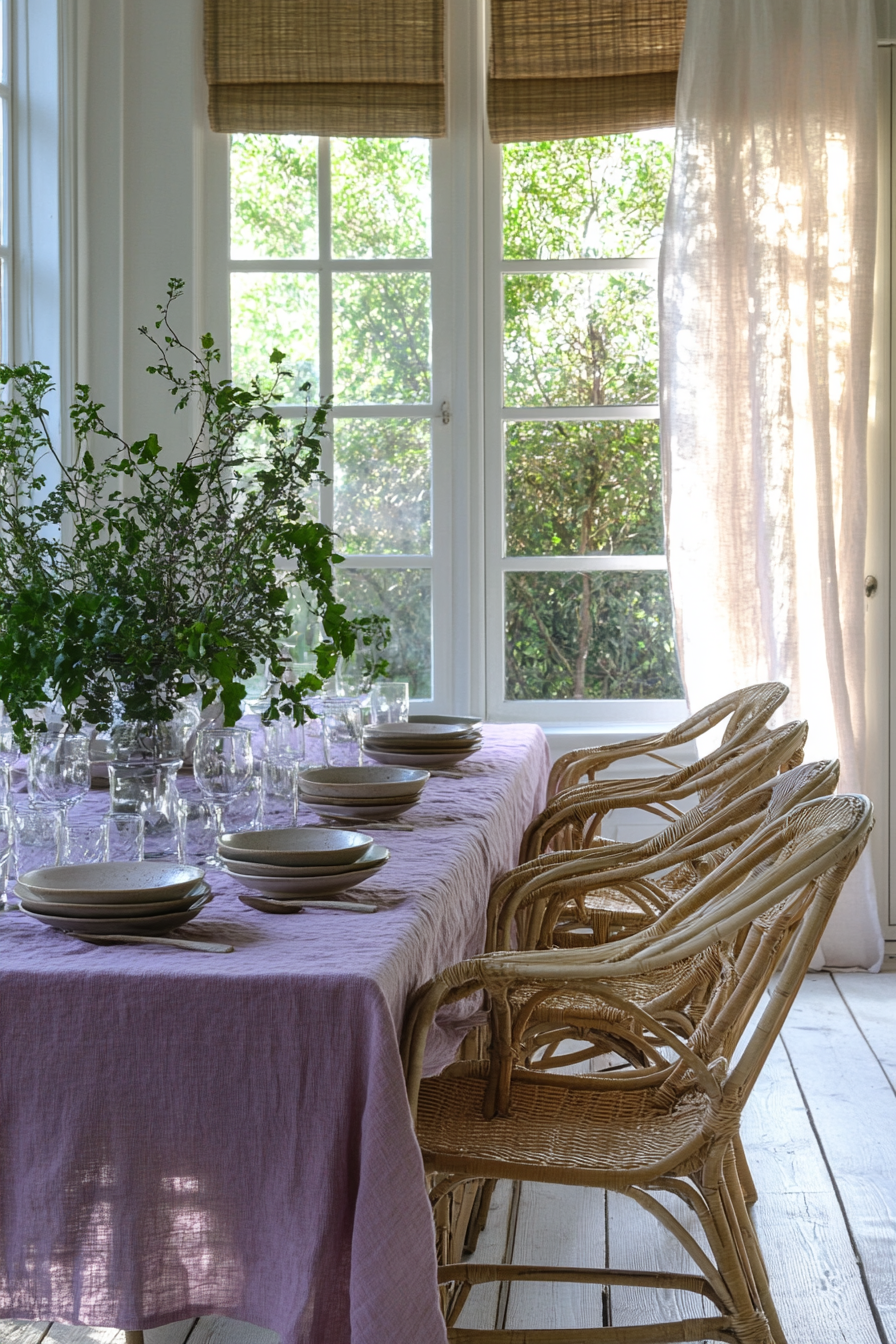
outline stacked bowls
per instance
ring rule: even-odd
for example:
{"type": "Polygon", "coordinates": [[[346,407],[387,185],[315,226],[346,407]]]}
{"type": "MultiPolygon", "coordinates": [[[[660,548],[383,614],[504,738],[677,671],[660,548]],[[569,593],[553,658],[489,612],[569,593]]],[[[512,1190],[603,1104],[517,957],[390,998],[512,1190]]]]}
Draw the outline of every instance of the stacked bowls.
{"type": "Polygon", "coordinates": [[[365,755],[384,765],[401,765],[432,770],[454,766],[481,748],[481,728],[468,722],[453,719],[445,722],[421,721],[372,725],[364,730],[363,744],[365,755]]]}
{"type": "Polygon", "coordinates": [[[146,861],[142,862],[114,862],[56,866],[33,870],[20,877],[14,889],[22,911],[42,923],[65,932],[84,934],[153,934],[176,929],[194,919],[213,897],[201,868],[185,865],[146,861]]]}
{"type": "Polygon", "coordinates": [[[218,852],[227,871],[249,890],[261,893],[267,903],[317,897],[331,898],[359,884],[381,868],[389,858],[389,851],[373,842],[372,837],[354,831],[325,829],[317,827],[296,827],[224,834],[219,841],[218,852]]]}
{"type": "Polygon", "coordinates": [[[358,823],[393,820],[415,806],[430,775],[425,769],[385,766],[313,767],[299,774],[300,800],[322,817],[328,819],[348,820],[358,823]]]}

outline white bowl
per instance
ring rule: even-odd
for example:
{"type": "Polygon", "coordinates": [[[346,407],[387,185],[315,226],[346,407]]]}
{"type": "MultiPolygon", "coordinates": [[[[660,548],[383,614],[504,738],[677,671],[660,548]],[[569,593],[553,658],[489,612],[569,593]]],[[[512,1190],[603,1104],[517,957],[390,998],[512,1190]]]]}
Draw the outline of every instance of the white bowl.
{"type": "Polygon", "coordinates": [[[219,852],[226,857],[252,861],[260,861],[298,867],[313,865],[346,865],[363,856],[373,843],[372,837],[353,831],[328,829],[320,827],[295,827],[276,830],[265,830],[223,834],[219,843],[219,852]]]}
{"type": "Polygon", "coordinates": [[[149,903],[131,903],[115,904],[111,903],[89,904],[52,900],[36,893],[21,883],[15,883],[14,895],[30,910],[51,915],[98,919],[125,918],[172,913],[188,909],[200,895],[207,893],[211,889],[203,882],[194,887],[186,896],[173,899],[149,903]]]}
{"type": "Polygon", "coordinates": [[[415,757],[406,751],[387,751],[364,743],[364,754],[379,762],[392,765],[404,764],[406,765],[417,764],[430,770],[447,769],[465,760],[477,751],[479,747],[466,748],[460,751],[448,751],[436,753],[421,754],[415,757]]]}
{"type": "Polygon", "coordinates": [[[132,934],[164,932],[178,928],[195,918],[213,898],[210,888],[205,888],[206,894],[201,895],[184,911],[149,916],[101,919],[50,915],[42,912],[36,905],[29,909],[24,903],[21,908],[24,913],[41,923],[62,931],[89,934],[103,933],[110,934],[132,934]]]}
{"type": "Polygon", "coordinates": [[[20,876],[19,880],[34,892],[52,899],[63,898],[67,904],[92,904],[166,901],[185,895],[204,878],[204,870],[199,867],[158,861],[122,862],[64,865],[37,869],[20,876]]]}
{"type": "Polygon", "coordinates": [[[244,887],[270,895],[280,894],[284,896],[297,895],[334,894],[358,885],[373,875],[382,864],[374,868],[367,868],[346,873],[337,874],[327,877],[267,877],[232,874],[244,887]]]}
{"type": "Polygon", "coordinates": [[[478,736],[441,742],[388,739],[389,738],[364,738],[364,750],[388,751],[400,753],[413,760],[449,752],[456,752],[475,749],[481,745],[481,740],[478,736]]]}
{"type": "MultiPolygon", "coordinates": [[[[364,870],[371,871],[382,865],[389,856],[389,851],[383,845],[373,844],[362,858],[349,865],[303,866],[299,871],[303,880],[307,878],[335,876],[364,870]]],[[[225,856],[222,852],[222,857],[230,873],[234,876],[287,877],[296,873],[295,866],[239,860],[225,856]]]]}
{"type": "Polygon", "coordinates": [[[381,796],[396,801],[401,798],[414,798],[423,789],[429,777],[428,771],[386,766],[361,766],[357,767],[312,767],[300,773],[298,781],[301,793],[309,792],[321,797],[356,798],[360,801],[371,801],[381,796]]]}

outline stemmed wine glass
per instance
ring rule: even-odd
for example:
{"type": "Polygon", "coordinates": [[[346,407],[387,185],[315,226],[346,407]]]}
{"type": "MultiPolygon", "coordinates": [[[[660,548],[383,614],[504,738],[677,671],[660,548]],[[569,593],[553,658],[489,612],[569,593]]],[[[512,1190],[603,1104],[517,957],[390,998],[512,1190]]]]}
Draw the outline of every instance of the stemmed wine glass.
{"type": "MultiPolygon", "coordinates": [[[[194,776],[203,795],[211,804],[214,810],[216,839],[220,839],[223,827],[223,809],[225,805],[244,794],[251,785],[253,777],[253,757],[251,731],[245,728],[210,725],[197,732],[193,755],[194,776]]],[[[220,868],[224,866],[215,852],[207,861],[209,866],[220,868]]]]}
{"type": "Polygon", "coordinates": [[[39,733],[33,742],[31,756],[31,779],[41,797],[60,806],[64,815],[90,790],[90,777],[89,738],[85,735],[62,728],[39,733]]]}

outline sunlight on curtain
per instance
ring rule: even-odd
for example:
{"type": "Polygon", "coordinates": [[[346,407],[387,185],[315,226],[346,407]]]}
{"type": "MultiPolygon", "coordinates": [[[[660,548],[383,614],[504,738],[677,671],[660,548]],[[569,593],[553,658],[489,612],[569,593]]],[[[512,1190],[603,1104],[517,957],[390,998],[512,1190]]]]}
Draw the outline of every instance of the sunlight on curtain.
{"type": "MultiPolygon", "coordinates": [[[[866,502],[865,460],[876,216],[876,43],[873,0],[691,0],[681,58],[676,114],[676,160],[666,217],[660,272],[660,381],[667,546],[681,668],[690,704],[705,704],[735,686],[775,678],[792,687],[784,713],[810,721],[807,759],[840,756],[842,790],[862,790],[864,766],[864,557],[866,502]]],[[[839,901],[822,945],[825,964],[879,967],[883,949],[867,852],[839,901]]]]}

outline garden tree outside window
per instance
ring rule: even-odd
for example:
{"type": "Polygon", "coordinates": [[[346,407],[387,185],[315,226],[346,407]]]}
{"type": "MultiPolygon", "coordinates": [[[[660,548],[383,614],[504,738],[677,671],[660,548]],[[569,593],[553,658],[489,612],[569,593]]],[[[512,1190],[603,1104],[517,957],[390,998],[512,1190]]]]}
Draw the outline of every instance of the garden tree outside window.
{"type": "MultiPolygon", "coordinates": [[[[681,699],[663,545],[658,435],[656,259],[671,168],[672,131],[489,146],[485,156],[484,321],[485,573],[473,576],[485,589],[488,712],[496,717],[541,717],[562,705],[681,699]]],[[[334,483],[320,492],[320,516],[339,532],[345,559],[339,587],[352,615],[381,611],[392,620],[391,675],[410,681],[412,697],[447,708],[438,691],[441,672],[466,634],[456,622],[462,603],[452,588],[451,530],[452,474],[467,445],[455,441],[451,456],[452,332],[452,240],[444,223],[450,187],[444,140],[322,138],[242,133],[231,138],[231,346],[234,377],[244,381],[264,367],[274,344],[284,351],[296,375],[284,415],[302,414],[306,380],[313,398],[335,393],[331,440],[322,466],[334,483]]],[[[300,630],[297,658],[315,635],[300,630]]]]}

